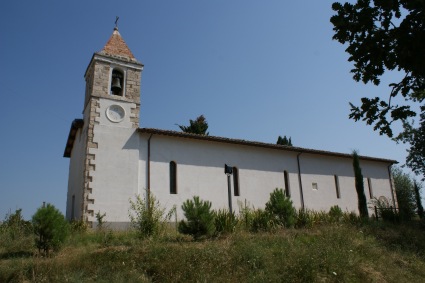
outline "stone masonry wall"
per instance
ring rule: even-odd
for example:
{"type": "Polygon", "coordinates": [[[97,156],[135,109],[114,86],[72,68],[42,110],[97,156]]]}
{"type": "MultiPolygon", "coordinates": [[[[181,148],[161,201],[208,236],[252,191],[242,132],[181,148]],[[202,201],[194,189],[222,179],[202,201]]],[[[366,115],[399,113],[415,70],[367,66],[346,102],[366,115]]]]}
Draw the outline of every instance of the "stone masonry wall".
{"type": "Polygon", "coordinates": [[[93,222],[88,220],[94,216],[94,211],[89,209],[89,204],[94,204],[94,199],[91,198],[92,190],[93,173],[96,169],[95,158],[96,160],[95,151],[98,147],[98,143],[93,142],[94,132],[94,126],[100,123],[97,121],[100,116],[99,109],[99,98],[91,98],[88,106],[89,108],[88,116],[85,122],[88,122],[87,129],[87,136],[86,155],[84,165],[84,181],[82,209],[83,211],[83,220],[87,222],[91,226],[93,222]]]}

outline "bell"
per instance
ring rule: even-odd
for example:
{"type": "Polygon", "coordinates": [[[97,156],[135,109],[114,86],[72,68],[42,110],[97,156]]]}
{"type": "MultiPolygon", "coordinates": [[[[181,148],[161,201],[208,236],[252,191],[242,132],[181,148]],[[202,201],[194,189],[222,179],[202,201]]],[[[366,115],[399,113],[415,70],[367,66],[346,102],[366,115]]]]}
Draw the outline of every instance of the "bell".
{"type": "Polygon", "coordinates": [[[112,82],[111,89],[114,92],[120,92],[122,88],[120,83],[120,79],[118,77],[114,77],[112,82]]]}

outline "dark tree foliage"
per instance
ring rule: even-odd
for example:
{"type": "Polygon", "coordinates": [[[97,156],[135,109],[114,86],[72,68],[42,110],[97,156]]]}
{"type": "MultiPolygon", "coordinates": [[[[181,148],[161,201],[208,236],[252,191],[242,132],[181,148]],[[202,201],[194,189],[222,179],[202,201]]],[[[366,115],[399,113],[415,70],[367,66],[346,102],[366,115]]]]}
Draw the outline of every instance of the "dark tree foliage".
{"type": "Polygon", "coordinates": [[[282,138],[283,137],[279,136],[277,141],[276,144],[281,145],[292,146],[292,144],[291,137],[287,138],[286,135],[282,138]]]}
{"type": "Polygon", "coordinates": [[[366,197],[364,191],[364,186],[363,177],[360,165],[359,158],[359,157],[356,151],[354,151],[353,154],[353,166],[355,177],[355,185],[358,198],[358,203],[359,213],[362,218],[368,218],[368,211],[366,197]]]}
{"type": "Polygon", "coordinates": [[[418,175],[422,174],[422,180],[425,180],[425,106],[421,107],[422,110],[420,122],[420,126],[417,128],[415,128],[410,124],[406,122],[404,124],[404,131],[399,135],[397,139],[402,141],[406,143],[410,143],[411,147],[407,150],[408,154],[406,160],[406,165],[414,172],[418,175]]]}
{"type": "Polygon", "coordinates": [[[423,103],[425,98],[425,0],[357,0],[355,4],[346,3],[342,4],[337,2],[333,4],[332,9],[337,12],[331,19],[335,32],[333,39],[343,44],[347,44],[346,52],[350,55],[348,61],[353,62],[354,66],[352,70],[354,80],[379,85],[381,76],[387,71],[399,71],[403,76],[399,82],[394,82],[389,85],[391,90],[387,99],[362,97],[362,105],[358,107],[350,103],[351,109],[350,118],[356,121],[363,120],[369,125],[374,125],[374,130],[378,130],[382,134],[393,137],[392,123],[400,120],[406,127],[404,132],[395,139],[412,144],[406,164],[417,174],[425,174],[424,150],[425,146],[424,137],[424,123],[425,107],[423,103]],[[420,127],[415,129],[411,122],[416,113],[407,103],[420,105],[422,113],[420,127]],[[394,102],[396,96],[399,101],[407,101],[406,105],[400,105],[394,102]]]}
{"type": "Polygon", "coordinates": [[[409,175],[405,173],[398,167],[392,167],[392,173],[397,199],[400,217],[404,220],[411,220],[414,215],[415,215],[416,205],[414,186],[414,181],[409,175]]]}
{"type": "Polygon", "coordinates": [[[421,220],[422,219],[424,218],[424,211],[421,200],[420,190],[421,188],[420,184],[416,181],[415,182],[414,180],[415,201],[416,199],[417,212],[421,220]]]}
{"type": "Polygon", "coordinates": [[[190,120],[190,125],[188,126],[179,125],[177,124],[182,131],[186,133],[189,133],[203,135],[209,135],[209,132],[207,132],[208,126],[208,124],[204,116],[202,115],[200,115],[200,116],[195,119],[197,120],[190,120]]]}

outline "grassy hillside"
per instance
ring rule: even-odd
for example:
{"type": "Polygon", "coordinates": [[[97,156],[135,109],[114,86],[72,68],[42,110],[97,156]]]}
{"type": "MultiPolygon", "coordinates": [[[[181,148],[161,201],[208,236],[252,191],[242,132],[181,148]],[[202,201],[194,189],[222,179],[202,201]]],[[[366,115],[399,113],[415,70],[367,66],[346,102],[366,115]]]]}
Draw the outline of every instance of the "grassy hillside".
{"type": "Polygon", "coordinates": [[[193,241],[172,231],[155,239],[141,239],[133,232],[124,232],[98,231],[79,233],[73,233],[61,250],[46,258],[39,256],[30,243],[31,239],[15,236],[15,240],[0,241],[0,282],[425,282],[425,226],[420,222],[398,225],[380,222],[371,222],[363,225],[345,224],[323,224],[307,229],[284,229],[271,233],[252,233],[241,231],[209,240],[193,241]]]}

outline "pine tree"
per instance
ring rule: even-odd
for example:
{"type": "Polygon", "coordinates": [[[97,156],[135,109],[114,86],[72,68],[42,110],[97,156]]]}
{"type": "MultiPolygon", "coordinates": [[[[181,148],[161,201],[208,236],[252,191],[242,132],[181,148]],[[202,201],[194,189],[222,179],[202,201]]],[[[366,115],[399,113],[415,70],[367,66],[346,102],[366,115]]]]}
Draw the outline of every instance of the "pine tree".
{"type": "Polygon", "coordinates": [[[279,136],[277,141],[276,144],[281,145],[292,146],[292,144],[291,137],[287,138],[286,135],[282,138],[283,137],[279,136]]]}
{"type": "Polygon", "coordinates": [[[190,125],[188,126],[179,125],[177,124],[182,131],[186,133],[189,133],[203,135],[209,135],[209,132],[207,132],[208,126],[208,124],[205,117],[202,115],[198,116],[195,121],[190,119],[190,125]]]}

